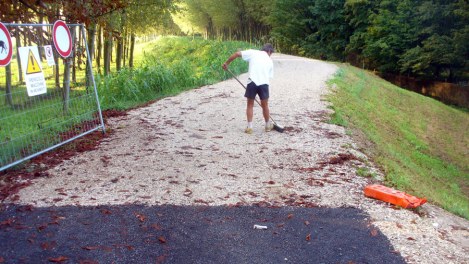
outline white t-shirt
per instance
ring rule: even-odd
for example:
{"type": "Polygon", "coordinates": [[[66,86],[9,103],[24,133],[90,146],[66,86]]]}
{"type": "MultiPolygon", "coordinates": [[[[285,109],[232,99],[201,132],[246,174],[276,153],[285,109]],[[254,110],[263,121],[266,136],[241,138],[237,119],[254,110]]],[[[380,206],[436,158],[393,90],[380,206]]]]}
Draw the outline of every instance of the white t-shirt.
{"type": "Polygon", "coordinates": [[[250,80],[254,82],[258,86],[266,84],[268,85],[271,77],[273,79],[273,62],[267,52],[258,50],[254,50],[250,49],[250,50],[241,51],[242,59],[249,62],[249,76],[250,80]]]}

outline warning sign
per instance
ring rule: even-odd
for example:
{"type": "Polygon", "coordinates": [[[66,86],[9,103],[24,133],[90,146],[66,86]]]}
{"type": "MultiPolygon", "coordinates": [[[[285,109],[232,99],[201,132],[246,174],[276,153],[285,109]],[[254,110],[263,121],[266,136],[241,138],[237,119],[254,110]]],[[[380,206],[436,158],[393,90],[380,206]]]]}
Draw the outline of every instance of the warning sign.
{"type": "Polygon", "coordinates": [[[28,58],[28,62],[27,67],[26,74],[40,73],[42,72],[36,59],[33,53],[32,54],[32,50],[29,50],[28,58]]]}
{"type": "Polygon", "coordinates": [[[41,62],[37,46],[31,46],[27,47],[21,47],[18,49],[19,51],[23,73],[25,75],[25,79],[27,88],[28,96],[34,96],[46,93],[47,91],[46,83],[42,69],[41,62]]]}

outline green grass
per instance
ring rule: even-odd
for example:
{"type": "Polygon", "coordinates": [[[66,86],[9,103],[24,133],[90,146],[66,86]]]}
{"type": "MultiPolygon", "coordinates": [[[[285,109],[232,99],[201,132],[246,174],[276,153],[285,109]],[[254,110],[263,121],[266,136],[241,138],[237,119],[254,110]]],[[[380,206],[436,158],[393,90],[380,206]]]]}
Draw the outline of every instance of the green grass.
{"type": "Polygon", "coordinates": [[[377,179],[377,175],[373,172],[370,171],[369,168],[365,167],[358,167],[356,171],[357,175],[361,176],[362,177],[368,178],[377,179]]]}
{"type": "Polygon", "coordinates": [[[68,106],[68,112],[64,112],[62,98],[58,96],[42,96],[43,100],[37,100],[24,105],[19,106],[19,108],[10,108],[4,107],[0,109],[0,165],[4,166],[10,163],[35,153],[43,149],[62,142],[66,136],[63,132],[75,129],[84,121],[96,119],[93,114],[96,110],[96,103],[93,96],[82,92],[72,92],[68,106]]]}
{"type": "MultiPolygon", "coordinates": [[[[206,40],[199,38],[165,37],[148,43],[139,44],[136,55],[137,67],[133,69],[125,68],[118,72],[105,77],[97,76],[97,83],[100,100],[103,109],[127,109],[141,105],[153,100],[176,94],[189,89],[215,83],[230,77],[221,67],[224,61],[235,51],[252,47],[249,43],[241,42],[224,42],[212,40],[206,40]]],[[[247,64],[237,61],[230,65],[231,70],[236,73],[247,72],[247,64]]]]}
{"type": "Polygon", "coordinates": [[[456,214],[469,219],[469,114],[467,110],[454,108],[427,97],[397,87],[370,73],[348,65],[341,64],[339,72],[328,84],[339,87],[329,97],[336,113],[332,117],[331,122],[346,126],[350,129],[358,129],[373,143],[374,149],[367,149],[376,162],[381,166],[385,173],[387,183],[392,186],[418,196],[425,197],[431,201],[456,214]]]}

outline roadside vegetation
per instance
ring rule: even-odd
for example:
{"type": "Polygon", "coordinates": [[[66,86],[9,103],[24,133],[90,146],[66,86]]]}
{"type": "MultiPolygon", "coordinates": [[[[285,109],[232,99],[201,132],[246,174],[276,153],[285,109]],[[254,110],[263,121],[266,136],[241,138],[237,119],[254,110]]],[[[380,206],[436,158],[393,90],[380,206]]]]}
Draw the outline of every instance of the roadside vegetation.
{"type": "Polygon", "coordinates": [[[469,155],[467,151],[469,147],[469,138],[467,134],[469,127],[469,110],[452,107],[432,99],[400,88],[371,73],[346,64],[340,64],[340,69],[336,75],[328,84],[334,87],[334,92],[328,96],[336,113],[332,117],[331,122],[347,127],[350,131],[359,130],[360,135],[365,135],[365,140],[369,140],[374,144],[364,150],[370,154],[385,173],[387,184],[420,197],[425,197],[449,211],[469,219],[469,155]]]}
{"type": "MultiPolygon", "coordinates": [[[[134,68],[125,68],[116,73],[97,78],[98,91],[103,109],[127,109],[167,96],[173,95],[189,89],[215,83],[231,77],[220,67],[230,54],[239,49],[247,49],[255,46],[245,42],[232,41],[224,42],[199,38],[179,37],[166,37],[144,44],[145,46],[136,57],[140,65],[134,68]]],[[[236,73],[246,72],[247,64],[235,62],[230,65],[231,70],[236,73]]]]}

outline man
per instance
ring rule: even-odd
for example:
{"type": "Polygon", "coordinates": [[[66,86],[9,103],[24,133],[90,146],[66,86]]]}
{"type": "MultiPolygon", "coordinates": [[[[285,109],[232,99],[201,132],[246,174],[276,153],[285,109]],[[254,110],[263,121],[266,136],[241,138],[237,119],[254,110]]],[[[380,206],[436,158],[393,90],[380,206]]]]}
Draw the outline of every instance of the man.
{"type": "Polygon", "coordinates": [[[222,66],[224,70],[227,70],[230,63],[237,58],[240,57],[244,60],[249,62],[249,76],[247,88],[245,94],[247,101],[246,115],[247,115],[247,127],[244,132],[250,135],[253,131],[252,127],[253,115],[253,108],[256,95],[259,95],[265,123],[265,131],[268,132],[273,129],[273,125],[270,120],[270,113],[268,104],[269,92],[269,82],[273,75],[273,62],[270,57],[274,50],[273,46],[267,42],[261,50],[251,50],[239,51],[232,54],[222,66]]]}

